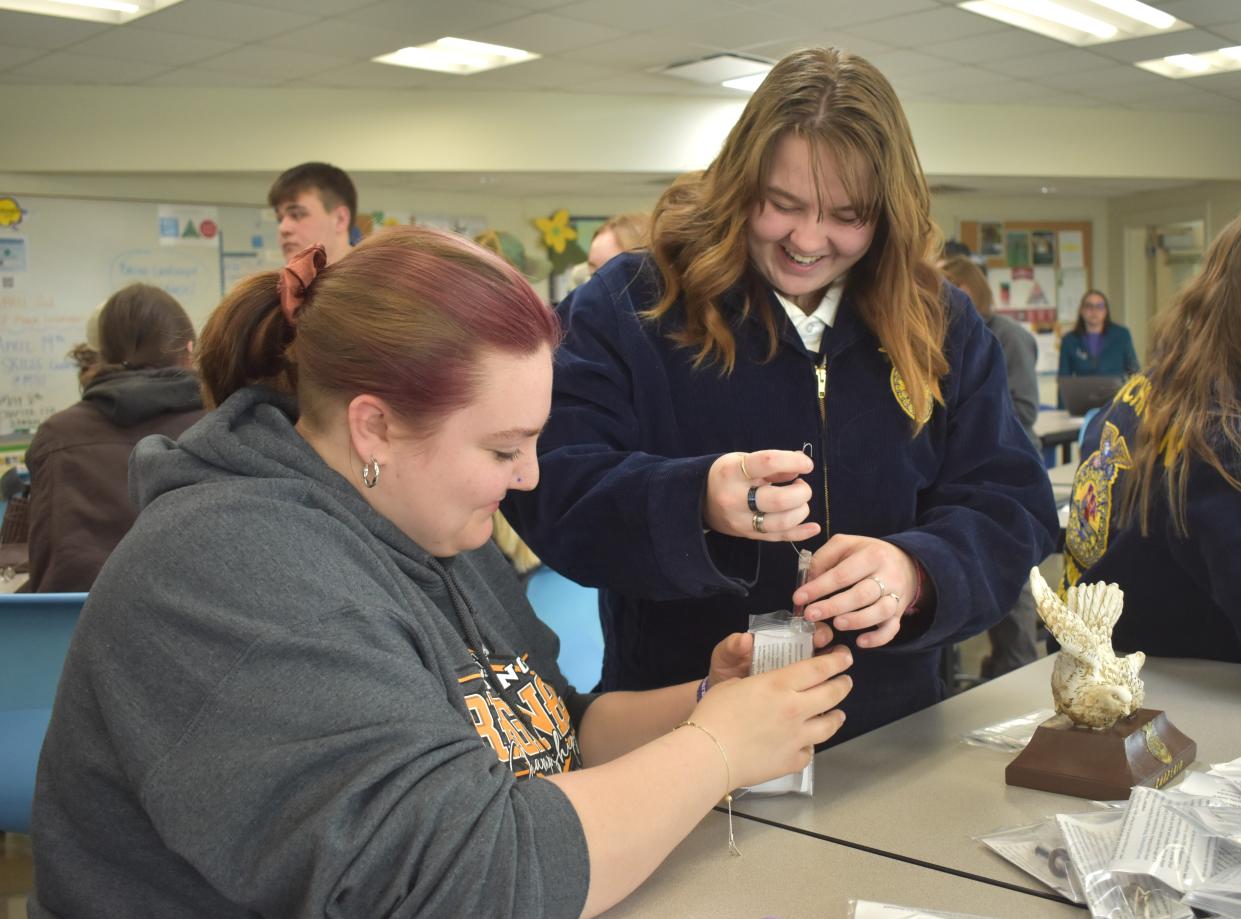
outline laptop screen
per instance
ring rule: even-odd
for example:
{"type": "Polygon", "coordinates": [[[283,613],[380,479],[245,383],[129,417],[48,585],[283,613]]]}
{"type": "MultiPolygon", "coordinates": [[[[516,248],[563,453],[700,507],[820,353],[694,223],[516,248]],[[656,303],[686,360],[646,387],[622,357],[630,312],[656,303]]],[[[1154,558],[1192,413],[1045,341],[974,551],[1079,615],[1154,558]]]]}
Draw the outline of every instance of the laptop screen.
{"type": "Polygon", "coordinates": [[[1058,381],[1062,402],[1071,416],[1081,416],[1091,409],[1103,406],[1114,396],[1124,382],[1124,376],[1099,375],[1097,376],[1059,376],[1058,381]]]}

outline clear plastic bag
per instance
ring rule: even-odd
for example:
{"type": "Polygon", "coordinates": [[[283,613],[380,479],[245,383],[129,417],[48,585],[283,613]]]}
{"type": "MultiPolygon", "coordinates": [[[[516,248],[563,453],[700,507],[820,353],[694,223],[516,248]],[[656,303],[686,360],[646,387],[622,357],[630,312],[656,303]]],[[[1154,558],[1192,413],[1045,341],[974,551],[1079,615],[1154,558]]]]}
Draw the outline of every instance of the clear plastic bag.
{"type": "Polygon", "coordinates": [[[1080,880],[1070,858],[1062,832],[1055,815],[1037,823],[997,830],[975,838],[1001,856],[1067,899],[1079,904],[1086,903],[1080,880]]]}
{"type": "Polygon", "coordinates": [[[1039,726],[1055,715],[1054,709],[1047,708],[1035,710],[1014,718],[968,732],[961,739],[968,744],[993,748],[1008,752],[1018,752],[1024,749],[1039,726]]]}
{"type": "Polygon", "coordinates": [[[1194,889],[1186,893],[1182,900],[1186,905],[1215,914],[1226,919],[1241,919],[1241,865],[1237,865],[1211,876],[1194,889]]]}
{"type": "MultiPolygon", "coordinates": [[[[813,624],[790,612],[782,610],[770,613],[750,616],[750,630],[754,637],[751,672],[755,674],[771,671],[813,656],[813,624]]],[[[749,794],[768,795],[791,793],[805,795],[813,795],[814,759],[804,769],[751,787],[747,790],[749,794]]]]}

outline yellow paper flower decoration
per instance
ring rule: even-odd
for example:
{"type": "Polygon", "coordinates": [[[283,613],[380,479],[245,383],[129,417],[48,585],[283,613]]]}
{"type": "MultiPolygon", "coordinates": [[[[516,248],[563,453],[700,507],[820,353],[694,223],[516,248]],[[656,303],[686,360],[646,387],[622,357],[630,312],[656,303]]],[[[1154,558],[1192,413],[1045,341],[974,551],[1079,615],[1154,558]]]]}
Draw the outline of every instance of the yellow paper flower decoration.
{"type": "Polygon", "coordinates": [[[569,213],[567,209],[560,209],[549,218],[535,218],[534,222],[536,226],[542,233],[544,244],[550,249],[559,254],[564,253],[567,243],[577,238],[577,231],[569,225],[569,213]]]}

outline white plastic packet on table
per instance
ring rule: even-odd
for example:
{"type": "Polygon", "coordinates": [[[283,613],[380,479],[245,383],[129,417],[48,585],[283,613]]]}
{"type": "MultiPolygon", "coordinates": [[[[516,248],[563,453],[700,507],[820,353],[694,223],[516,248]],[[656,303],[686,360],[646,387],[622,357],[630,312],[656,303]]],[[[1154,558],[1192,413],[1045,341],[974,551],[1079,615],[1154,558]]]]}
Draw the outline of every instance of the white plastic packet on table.
{"type": "Polygon", "coordinates": [[[961,738],[968,744],[995,748],[1007,752],[1020,752],[1028,744],[1035,731],[1041,724],[1055,715],[1054,709],[1045,708],[1032,711],[1014,718],[968,732],[961,738]]]}
{"type": "Polygon", "coordinates": [[[1178,895],[1147,877],[1127,875],[1111,870],[1111,862],[1117,849],[1127,812],[1127,808],[1072,815],[1057,815],[1056,819],[1063,833],[1070,860],[1078,873],[1091,916],[1101,916],[1110,919],[1194,919],[1192,910],[1178,901],[1178,895]]]}
{"type": "Polygon", "coordinates": [[[1231,779],[1235,781],[1241,782],[1241,757],[1231,761],[1212,765],[1209,771],[1209,774],[1231,779]]]}
{"type": "Polygon", "coordinates": [[[1186,893],[1181,902],[1192,907],[1203,910],[1227,919],[1241,919],[1241,865],[1236,865],[1210,877],[1196,888],[1186,893]]]}
{"type": "MultiPolygon", "coordinates": [[[[813,644],[814,625],[803,618],[784,610],[771,613],[751,616],[749,631],[754,635],[751,673],[756,674],[774,670],[811,657],[814,653],[813,644]]],[[[748,788],[750,794],[769,795],[791,793],[806,795],[813,794],[814,759],[802,770],[748,788]]]]}
{"type": "Polygon", "coordinates": [[[930,910],[864,900],[852,900],[850,904],[849,918],[854,919],[988,919],[977,915],[953,912],[930,910]]]}
{"type": "Polygon", "coordinates": [[[1057,818],[1053,815],[1038,823],[996,830],[976,838],[998,854],[1064,897],[1076,903],[1086,903],[1080,881],[1073,866],[1057,818]]]}

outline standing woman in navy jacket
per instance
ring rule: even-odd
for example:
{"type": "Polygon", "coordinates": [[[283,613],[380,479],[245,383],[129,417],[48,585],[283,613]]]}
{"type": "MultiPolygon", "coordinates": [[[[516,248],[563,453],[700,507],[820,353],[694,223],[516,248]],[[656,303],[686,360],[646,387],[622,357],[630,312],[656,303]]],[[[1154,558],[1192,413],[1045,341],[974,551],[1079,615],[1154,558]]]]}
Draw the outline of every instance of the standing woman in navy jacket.
{"type": "Polygon", "coordinates": [[[1106,296],[1099,290],[1091,289],[1084,294],[1079,306],[1079,315],[1073,330],[1062,337],[1059,376],[1081,376],[1104,375],[1129,376],[1141,369],[1129,330],[1124,326],[1111,322],[1110,309],[1106,296]]]}
{"type": "Polygon", "coordinates": [[[889,82],[869,63],[844,51],[816,49],[796,52],[777,64],[750,101],[711,167],[675,182],[655,208],[650,254],[625,254],[609,262],[560,307],[567,338],[557,355],[552,414],[539,446],[545,474],[539,490],[511,497],[505,512],[546,563],[583,583],[600,586],[605,645],[603,688],[633,690],[702,677],[719,637],[747,626],[747,616],[804,603],[808,620],[828,620],[853,649],[855,690],[846,701],[840,740],[896,719],[940,699],[939,649],[990,627],[1011,607],[1030,568],[1050,553],[1056,520],[1048,479],[1009,402],[1002,351],[962,293],[946,285],[931,263],[940,240],[929,215],[929,195],[904,115],[889,82]],[[815,549],[810,581],[794,595],[797,548],[815,549]]]}

